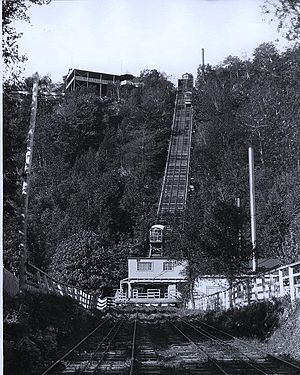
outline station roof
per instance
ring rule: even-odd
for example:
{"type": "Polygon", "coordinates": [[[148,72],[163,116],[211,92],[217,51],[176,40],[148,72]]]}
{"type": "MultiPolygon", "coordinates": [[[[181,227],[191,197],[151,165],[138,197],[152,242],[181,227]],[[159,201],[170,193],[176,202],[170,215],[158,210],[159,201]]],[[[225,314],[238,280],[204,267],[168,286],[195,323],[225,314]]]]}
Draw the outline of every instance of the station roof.
{"type": "Polygon", "coordinates": [[[151,228],[151,229],[156,228],[160,229],[164,229],[165,226],[160,224],[154,224],[156,225],[152,225],[151,228]]]}
{"type": "MultiPolygon", "coordinates": [[[[275,258],[259,258],[256,260],[257,264],[257,270],[260,271],[267,270],[271,270],[280,267],[282,264],[279,259],[275,258]]],[[[252,269],[252,261],[249,261],[248,268],[251,269],[252,269]]]]}
{"type": "Polygon", "coordinates": [[[67,75],[67,79],[71,76],[73,72],[75,72],[79,75],[84,75],[84,76],[88,73],[90,78],[98,78],[101,74],[103,79],[112,80],[113,78],[114,77],[121,81],[126,80],[130,80],[134,78],[135,77],[131,74],[123,74],[121,75],[108,73],[102,72],[98,72],[87,70],[79,69],[73,68],[75,69],[70,69],[67,75]]]}

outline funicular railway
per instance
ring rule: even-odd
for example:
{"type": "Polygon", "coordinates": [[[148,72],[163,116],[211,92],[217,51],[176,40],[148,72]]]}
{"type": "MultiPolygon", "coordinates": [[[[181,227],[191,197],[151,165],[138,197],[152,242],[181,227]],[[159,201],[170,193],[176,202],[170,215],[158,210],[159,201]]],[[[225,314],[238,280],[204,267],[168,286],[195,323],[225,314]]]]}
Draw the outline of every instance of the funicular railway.
{"type": "Polygon", "coordinates": [[[166,167],[157,215],[157,222],[163,221],[166,214],[172,214],[179,211],[183,211],[185,207],[187,197],[188,187],[189,167],[192,131],[192,108],[190,98],[187,99],[187,93],[191,92],[193,85],[193,79],[191,75],[185,74],[181,80],[179,80],[175,106],[173,124],[166,167]]]}
{"type": "Polygon", "coordinates": [[[217,329],[199,320],[170,316],[166,319],[159,320],[154,324],[144,319],[138,311],[128,316],[112,315],[100,323],[91,334],[82,340],[45,370],[41,375],[92,374],[110,374],[142,375],[146,374],[159,375],[185,375],[189,374],[210,375],[259,375],[277,374],[294,375],[299,374],[300,366],[293,361],[271,355],[249,343],[217,329]]]}
{"type": "MultiPolygon", "coordinates": [[[[127,305],[124,310],[120,309],[106,315],[95,329],[66,352],[62,357],[49,359],[49,366],[40,375],[55,374],[163,374],[200,374],[204,375],[215,374],[243,374],[247,375],[264,374],[300,374],[300,366],[292,361],[273,356],[245,342],[206,324],[199,319],[184,317],[177,313],[163,316],[154,322],[135,310],[126,310],[127,305]]],[[[184,272],[185,264],[177,262],[163,253],[172,232],[172,223],[169,216],[180,215],[184,210],[188,193],[189,169],[192,129],[192,117],[191,94],[193,83],[192,76],[186,73],[178,83],[172,130],[164,178],[155,223],[150,230],[150,250],[148,256],[143,258],[128,258],[128,278],[121,281],[121,289],[114,300],[122,306],[130,304],[137,305],[178,305],[180,301],[180,286],[187,281],[184,272]]],[[[36,275],[38,289],[46,292],[71,296],[85,307],[102,309],[106,301],[99,300],[71,286],[61,284],[31,264],[31,273],[27,273],[27,282],[36,275]]],[[[284,288],[284,279],[288,277],[291,290],[299,270],[295,274],[289,269],[288,276],[283,276],[284,270],[279,270],[278,278],[280,285],[280,290],[284,288]]],[[[213,296],[219,302],[221,296],[213,296]]]]}
{"type": "Polygon", "coordinates": [[[183,261],[179,262],[172,259],[172,252],[170,247],[173,231],[172,220],[183,213],[188,195],[191,141],[193,125],[191,96],[193,87],[193,75],[186,73],[178,81],[171,135],[167,159],[155,224],[150,228],[150,248],[148,257],[128,258],[128,277],[120,282],[120,287],[116,295],[116,302],[121,304],[168,305],[179,305],[181,298],[180,290],[186,281],[185,268],[187,263],[183,261]],[[168,256],[164,253],[168,245],[168,256]]]}

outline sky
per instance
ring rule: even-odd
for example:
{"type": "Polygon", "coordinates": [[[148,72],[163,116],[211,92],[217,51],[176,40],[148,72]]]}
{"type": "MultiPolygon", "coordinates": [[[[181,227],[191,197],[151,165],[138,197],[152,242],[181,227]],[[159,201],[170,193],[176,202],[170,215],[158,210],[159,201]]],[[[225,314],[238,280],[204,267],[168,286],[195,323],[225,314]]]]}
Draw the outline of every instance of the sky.
{"type": "Polygon", "coordinates": [[[276,24],[263,20],[262,8],[264,0],[54,0],[48,5],[32,5],[28,13],[31,23],[19,22],[15,24],[18,31],[24,33],[19,41],[20,51],[27,55],[25,77],[37,72],[41,75],[49,74],[54,82],[60,82],[70,68],[75,68],[117,74],[129,73],[137,75],[144,69],[156,69],[167,74],[174,82],[185,72],[196,74],[197,68],[201,62],[201,48],[205,49],[205,63],[215,65],[221,62],[229,55],[251,58],[254,50],[261,43],[279,40],[275,43],[281,51],[288,43],[276,32],[276,24]]]}

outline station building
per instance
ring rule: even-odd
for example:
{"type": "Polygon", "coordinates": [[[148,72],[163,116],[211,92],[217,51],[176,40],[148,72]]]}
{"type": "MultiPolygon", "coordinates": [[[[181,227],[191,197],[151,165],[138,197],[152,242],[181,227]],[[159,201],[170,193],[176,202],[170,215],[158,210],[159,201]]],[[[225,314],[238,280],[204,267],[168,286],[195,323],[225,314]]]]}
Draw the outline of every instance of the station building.
{"type": "Polygon", "coordinates": [[[157,256],[159,257],[128,257],[128,277],[120,281],[120,288],[116,294],[116,302],[130,304],[153,305],[175,305],[181,302],[181,292],[184,286],[187,281],[186,272],[185,272],[187,264],[185,261],[175,261],[165,257],[157,256]]]}
{"type": "Polygon", "coordinates": [[[85,70],[75,69],[71,69],[67,75],[65,81],[66,86],[66,90],[73,91],[81,87],[94,88],[100,97],[107,97],[111,96],[112,92],[112,86],[117,83],[121,85],[127,84],[131,84],[134,76],[130,74],[118,75],[100,72],[96,72],[85,70]]]}

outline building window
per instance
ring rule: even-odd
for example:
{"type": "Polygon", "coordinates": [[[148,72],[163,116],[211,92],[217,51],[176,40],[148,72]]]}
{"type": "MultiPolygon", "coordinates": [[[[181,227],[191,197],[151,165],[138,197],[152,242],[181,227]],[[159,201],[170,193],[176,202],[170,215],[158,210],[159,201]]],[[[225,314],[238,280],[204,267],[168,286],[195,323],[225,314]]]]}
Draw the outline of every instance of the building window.
{"type": "Polygon", "coordinates": [[[174,269],[174,263],[172,262],[164,262],[163,265],[163,270],[166,271],[170,271],[174,269]]]}
{"type": "Polygon", "coordinates": [[[150,242],[162,242],[163,238],[163,231],[160,229],[154,228],[156,229],[151,229],[150,238],[150,242]]]}
{"type": "Polygon", "coordinates": [[[137,270],[140,271],[151,271],[152,269],[152,262],[137,262],[137,270]]]}

